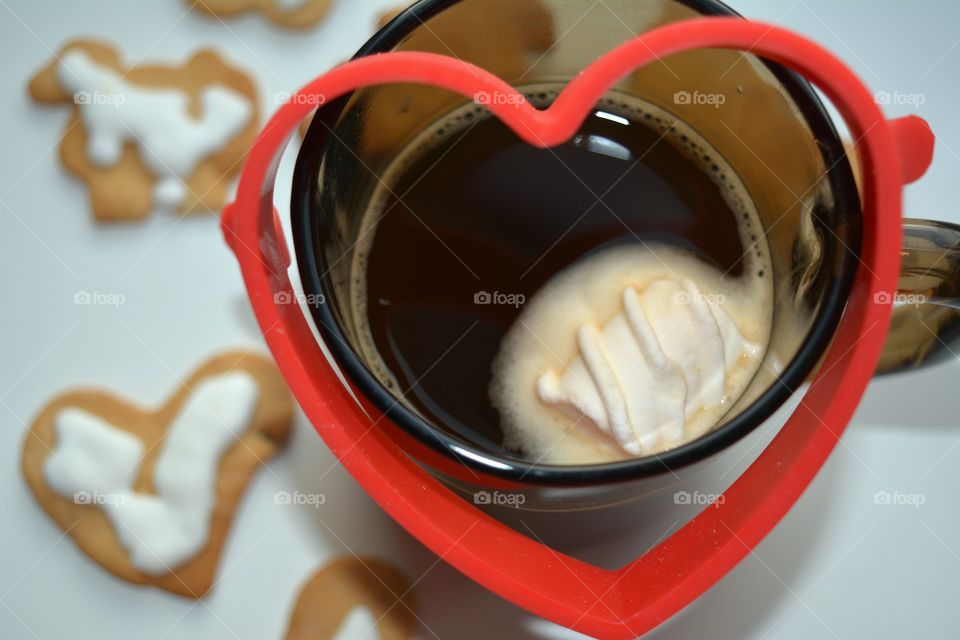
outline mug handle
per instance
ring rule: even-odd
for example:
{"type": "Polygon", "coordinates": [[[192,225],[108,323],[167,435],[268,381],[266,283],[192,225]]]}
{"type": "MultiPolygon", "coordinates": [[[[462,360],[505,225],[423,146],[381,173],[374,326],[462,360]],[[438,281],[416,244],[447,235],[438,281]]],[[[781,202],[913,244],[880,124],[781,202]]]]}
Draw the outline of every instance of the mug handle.
{"type": "MultiPolygon", "coordinates": [[[[878,293],[876,302],[893,304],[892,320],[876,373],[883,374],[960,357],[960,226],[943,222],[904,218],[901,256],[901,271],[896,292],[878,293]]],[[[927,123],[915,115],[889,121],[898,143],[904,185],[913,182],[923,175],[933,157],[934,137],[927,123]]],[[[848,153],[858,183],[862,180],[857,153],[848,153]]]]}
{"type": "Polygon", "coordinates": [[[897,291],[893,300],[894,308],[890,327],[877,370],[881,374],[940,362],[947,359],[960,357],[960,226],[942,222],[913,219],[905,219],[901,256],[901,270],[897,291]]]}

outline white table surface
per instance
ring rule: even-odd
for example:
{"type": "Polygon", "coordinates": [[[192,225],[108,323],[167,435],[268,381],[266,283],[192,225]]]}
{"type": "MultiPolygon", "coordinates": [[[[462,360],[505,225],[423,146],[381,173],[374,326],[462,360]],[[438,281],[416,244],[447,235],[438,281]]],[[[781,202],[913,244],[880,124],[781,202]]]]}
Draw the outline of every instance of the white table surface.
{"type": "MultiPolygon", "coordinates": [[[[0,53],[2,57],[0,189],[0,331],[6,336],[0,369],[0,638],[281,638],[298,586],[327,558],[350,549],[395,559],[418,583],[424,638],[573,637],[484,591],[441,562],[388,519],[333,459],[301,415],[290,447],[257,475],[233,525],[215,591],[201,605],[152,589],[134,589],[92,564],[35,504],[18,470],[25,427],[50,396],[77,384],[107,385],[140,404],[158,405],[178,379],[219,348],[262,344],[243,292],[240,275],[212,216],[177,220],[169,214],[154,214],[144,225],[102,226],[91,221],[84,188],[60,168],[55,145],[69,110],[36,108],[26,97],[26,80],[66,39],[83,34],[116,41],[127,59],[177,60],[208,43],[256,75],[265,104],[351,54],[369,35],[374,16],[393,0],[339,0],[328,22],[304,35],[274,28],[254,16],[229,21],[225,26],[184,9],[178,0],[142,2],[0,0],[0,53]],[[274,504],[274,492],[293,489],[325,493],[327,501],[321,509],[274,504]],[[118,308],[74,305],[76,291],[122,293],[126,302],[118,308]]],[[[960,483],[960,362],[954,360],[925,371],[874,381],[847,435],[813,485],[779,527],[725,579],[650,638],[942,638],[958,636],[952,602],[960,588],[960,513],[955,492],[960,483]],[[920,507],[874,504],[877,490],[921,495],[920,507]]],[[[960,175],[960,30],[960,4],[944,0],[914,3],[885,0],[740,0],[733,5],[749,16],[777,22],[806,33],[839,53],[875,90],[923,96],[919,110],[940,136],[934,168],[907,193],[907,214],[960,222],[956,177],[960,175]]],[[[891,106],[890,113],[908,113],[909,106],[891,106]]]]}

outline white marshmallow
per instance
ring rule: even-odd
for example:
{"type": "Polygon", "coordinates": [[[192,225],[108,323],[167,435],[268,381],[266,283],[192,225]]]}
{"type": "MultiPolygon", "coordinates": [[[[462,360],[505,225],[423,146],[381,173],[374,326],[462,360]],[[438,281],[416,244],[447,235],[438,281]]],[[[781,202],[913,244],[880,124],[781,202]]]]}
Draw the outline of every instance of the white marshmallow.
{"type": "Polygon", "coordinates": [[[587,464],[662,452],[702,435],[716,425],[745,389],[761,364],[772,322],[772,283],[757,274],[771,272],[766,258],[750,256],[740,278],[727,277],[697,257],[673,247],[631,245],[608,248],[558,273],[530,300],[503,341],[493,369],[491,400],[499,411],[508,446],[515,447],[537,462],[555,464],[587,464]]]}

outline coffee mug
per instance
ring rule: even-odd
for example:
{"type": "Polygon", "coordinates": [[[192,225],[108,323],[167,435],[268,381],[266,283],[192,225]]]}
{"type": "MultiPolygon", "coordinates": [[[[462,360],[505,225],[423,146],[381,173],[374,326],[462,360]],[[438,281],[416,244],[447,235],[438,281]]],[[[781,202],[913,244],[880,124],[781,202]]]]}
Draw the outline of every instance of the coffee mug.
{"type": "MultiPolygon", "coordinates": [[[[690,20],[699,16],[732,16],[719,2],[612,2],[610,14],[583,16],[583,3],[464,0],[418,3],[375,36],[354,62],[333,70],[306,87],[268,123],[249,158],[234,204],[223,212],[224,235],[240,261],[250,295],[268,343],[303,408],[343,464],[394,518],[431,548],[474,579],[536,613],[594,635],[622,637],[644,633],[719,579],[774,526],[811,480],[842,433],[877,362],[894,302],[899,314],[909,311],[910,293],[896,291],[901,186],[922,176],[932,156],[932,135],[919,118],[886,121],[861,82],[829,52],[779,28],[730,19],[690,20]],[[357,338],[353,304],[341,294],[356,272],[350,268],[358,220],[378,176],[417,131],[484,94],[505,96],[485,106],[526,142],[548,148],[569,140],[596,103],[610,95],[635,96],[693,127],[733,167],[757,206],[771,254],[776,300],[768,360],[729,418],[705,436],[661,455],[604,465],[551,467],[533,465],[427,422],[385,385],[357,338]],[[436,480],[471,494],[501,492],[524,497],[524,508],[578,510],[628,502],[695,472],[767,419],[812,376],[814,382],[775,439],[717,503],[645,555],[616,571],[604,570],[547,548],[497,522],[436,480]],[[293,247],[288,247],[273,201],[274,180],[283,144],[300,119],[321,103],[298,157],[290,206],[293,247]],[[811,79],[837,106],[863,156],[862,199],[841,139],[814,91],[798,72],[811,79]],[[522,99],[514,87],[568,85],[545,112],[505,103],[522,99]],[[682,96],[696,92],[742,97],[708,105],[682,96]],[[302,293],[291,284],[291,271],[302,279],[302,293]],[[403,52],[403,48],[440,52],[441,56],[403,52]],[[517,49],[526,63],[514,64],[517,49]]],[[[916,303],[950,305],[954,291],[956,228],[912,221],[904,261],[916,303]]]]}
{"type": "MultiPolygon", "coordinates": [[[[308,307],[337,365],[373,410],[386,416],[377,427],[390,430],[410,455],[471,498],[498,487],[522,495],[513,502],[526,509],[564,510],[601,507],[642,496],[700,470],[716,454],[762,425],[806,380],[832,338],[857,269],[861,227],[859,194],[841,139],[818,97],[804,80],[780,66],[731,51],[702,50],[685,53],[644,68],[622,80],[605,96],[614,102],[633,97],[662,108],[700,133],[740,178],[756,204],[771,257],[775,287],[774,323],[765,362],[723,422],[704,436],[661,454],[601,465],[565,466],[535,464],[500,447],[494,439],[423,418],[397,389],[391,389],[360,336],[366,310],[350,301],[350,287],[366,274],[356,273],[363,236],[371,233],[360,221],[383,176],[382,170],[409,147],[414,136],[464,105],[464,97],[432,87],[397,85],[368,88],[319,109],[300,150],[294,179],[291,215],[294,245],[306,299],[325,301],[308,307]],[[698,96],[732,97],[711,102],[698,96]]],[[[389,51],[429,51],[468,60],[532,94],[551,97],[594,59],[621,43],[628,27],[637,33],[700,14],[723,15],[731,12],[717,2],[622,2],[584,15],[579,3],[505,0],[462,0],[458,2],[421,2],[391,22],[358,53],[358,57],[389,51]],[[477,24],[500,28],[498,39],[477,24]]],[[[530,263],[547,250],[562,253],[566,220],[556,220],[530,252],[530,263]]],[[[946,226],[922,225],[922,233],[938,247],[957,238],[946,226]]],[[[911,224],[909,243],[920,237],[911,224]]],[[[537,198],[535,184],[524,197],[537,198]]],[[[402,263],[395,269],[415,271],[402,263]]]]}

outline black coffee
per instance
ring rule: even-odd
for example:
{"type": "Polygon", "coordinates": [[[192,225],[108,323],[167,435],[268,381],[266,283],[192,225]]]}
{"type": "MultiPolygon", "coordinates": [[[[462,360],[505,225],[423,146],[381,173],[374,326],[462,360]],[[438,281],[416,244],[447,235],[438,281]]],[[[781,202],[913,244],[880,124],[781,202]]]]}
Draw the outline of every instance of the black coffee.
{"type": "Polygon", "coordinates": [[[737,227],[754,223],[732,185],[740,184],[726,163],[696,135],[661,112],[616,101],[602,104],[571,141],[551,150],[533,148],[480,108],[463,111],[436,125],[415,144],[387,176],[388,184],[366,215],[376,229],[359,265],[366,270],[365,304],[370,336],[394,391],[428,420],[473,442],[497,450],[502,439],[498,416],[488,396],[492,364],[501,340],[527,300],[554,274],[589,253],[616,243],[663,242],[694,251],[722,271],[739,276],[744,248],[737,227]]]}

